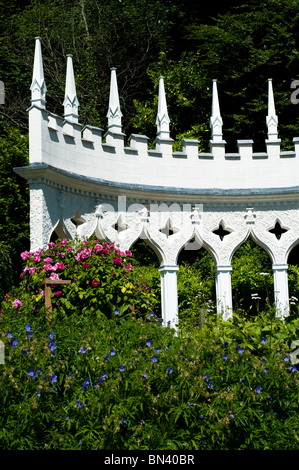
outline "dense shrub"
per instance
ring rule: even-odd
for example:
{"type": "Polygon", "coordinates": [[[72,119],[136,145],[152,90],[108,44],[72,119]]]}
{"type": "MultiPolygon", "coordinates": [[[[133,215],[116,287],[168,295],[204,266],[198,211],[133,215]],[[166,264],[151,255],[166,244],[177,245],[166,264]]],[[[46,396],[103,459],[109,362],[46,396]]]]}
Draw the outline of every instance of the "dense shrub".
{"type": "Polygon", "coordinates": [[[24,311],[18,316],[18,307],[5,309],[0,330],[6,350],[6,363],[0,381],[1,405],[0,430],[1,448],[6,449],[154,449],[298,449],[298,373],[291,363],[287,346],[283,341],[270,343],[268,330],[249,336],[251,344],[246,346],[246,329],[242,337],[235,335],[232,325],[207,321],[195,337],[176,336],[172,329],[159,327],[154,320],[115,317],[110,319],[73,315],[67,321],[58,318],[45,323],[43,316],[24,311]]]}
{"type": "Polygon", "coordinates": [[[190,328],[185,321],[178,331],[161,327],[156,315],[151,309],[155,298],[147,285],[134,279],[130,253],[123,253],[112,246],[93,241],[50,243],[48,249],[32,253],[21,253],[25,264],[20,285],[5,295],[0,316],[0,337],[5,348],[5,363],[1,364],[0,383],[0,449],[29,449],[184,450],[299,449],[298,393],[299,389],[297,366],[291,362],[290,343],[299,336],[299,321],[295,315],[283,322],[270,312],[253,318],[237,315],[225,323],[213,312],[204,311],[206,320],[200,328],[190,328]],[[46,312],[40,284],[43,277],[72,279],[69,286],[52,286],[53,312],[46,312]]]}
{"type": "Polygon", "coordinates": [[[5,364],[1,364],[0,385],[0,445],[2,449],[97,449],[126,450],[141,449],[160,450],[177,449],[182,450],[299,449],[298,422],[298,396],[299,388],[297,367],[290,361],[290,342],[298,338],[299,320],[293,316],[284,323],[270,313],[250,319],[237,315],[225,323],[217,315],[207,313],[203,328],[175,330],[161,327],[150,307],[151,293],[135,286],[128,265],[129,254],[115,252],[115,246],[96,248],[98,241],[86,243],[58,242],[39,254],[22,253],[26,265],[20,287],[11,290],[2,303],[0,337],[5,347],[5,364]],[[53,286],[53,313],[46,316],[43,296],[39,291],[40,280],[51,273],[72,277],[73,283],[57,296],[53,286]],[[108,282],[104,287],[112,296],[107,303],[99,282],[108,282]],[[134,313],[123,305],[137,305],[134,313]],[[47,271],[46,265],[56,266],[56,270],[47,271]],[[126,283],[133,284],[129,288],[121,292],[126,283]],[[91,286],[96,276],[99,285],[91,286]],[[64,268],[55,265],[63,260],[64,268]],[[118,257],[123,263],[113,263],[118,257]]]}
{"type": "Polygon", "coordinates": [[[2,298],[6,292],[8,292],[10,286],[11,286],[13,279],[13,273],[12,262],[9,248],[5,243],[0,241],[0,298],[2,298]]]}
{"type": "Polygon", "coordinates": [[[144,311],[151,311],[155,302],[155,296],[144,282],[134,282],[131,273],[133,267],[130,261],[132,255],[130,251],[122,252],[112,243],[101,243],[95,240],[74,241],[60,240],[56,243],[50,242],[47,250],[40,249],[33,253],[25,251],[21,255],[26,264],[21,275],[22,281],[21,286],[34,294],[32,300],[36,302],[36,308],[43,304],[43,297],[44,291],[41,291],[41,281],[46,278],[53,280],[52,295],[54,310],[53,315],[67,315],[75,312],[83,314],[102,316],[113,316],[117,307],[120,315],[129,310],[138,312],[141,308],[144,311]],[[60,279],[72,281],[69,285],[55,285],[54,282],[60,279]]]}

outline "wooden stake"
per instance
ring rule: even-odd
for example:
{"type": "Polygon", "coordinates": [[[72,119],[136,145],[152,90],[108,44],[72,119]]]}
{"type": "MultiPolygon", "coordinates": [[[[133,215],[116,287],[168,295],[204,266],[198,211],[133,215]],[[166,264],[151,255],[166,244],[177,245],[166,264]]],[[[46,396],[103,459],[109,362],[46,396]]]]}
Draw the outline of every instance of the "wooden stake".
{"type": "Polygon", "coordinates": [[[71,280],[66,280],[56,279],[54,280],[50,278],[46,278],[41,282],[41,286],[44,286],[45,296],[45,306],[46,312],[52,312],[51,293],[51,286],[54,285],[69,285],[71,282],[71,280]]]}

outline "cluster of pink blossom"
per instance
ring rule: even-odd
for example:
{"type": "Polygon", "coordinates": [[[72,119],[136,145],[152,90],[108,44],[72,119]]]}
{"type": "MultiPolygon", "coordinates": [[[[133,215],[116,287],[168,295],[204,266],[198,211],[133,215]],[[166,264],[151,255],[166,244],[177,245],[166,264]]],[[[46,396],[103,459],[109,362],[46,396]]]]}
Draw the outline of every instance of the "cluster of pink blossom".
{"type": "MultiPolygon", "coordinates": [[[[132,263],[123,263],[122,257],[132,257],[132,252],[128,250],[124,252],[117,248],[115,248],[113,243],[106,243],[102,244],[97,242],[92,249],[89,241],[83,241],[81,247],[77,249],[70,245],[68,246],[69,241],[65,239],[56,243],[52,242],[47,243],[50,250],[61,247],[66,248],[69,252],[73,252],[74,259],[79,262],[87,260],[93,253],[100,254],[113,255],[113,253],[120,256],[115,256],[112,261],[116,265],[123,265],[124,269],[130,272],[133,268],[132,263]]],[[[36,264],[43,262],[43,266],[39,268],[39,273],[43,270],[47,273],[51,272],[50,279],[59,279],[59,275],[55,272],[64,270],[65,266],[62,262],[56,262],[54,265],[52,255],[44,257],[41,255],[45,254],[45,250],[40,249],[34,252],[25,251],[21,253],[22,261],[31,260],[36,264]]],[[[26,265],[21,276],[22,279],[26,273],[31,274],[35,273],[38,267],[26,265]]],[[[66,252],[56,252],[55,257],[65,258],[66,252]]],[[[90,266],[89,262],[85,262],[81,265],[85,268],[89,268],[90,266]]]]}
{"type": "Polygon", "coordinates": [[[12,303],[13,305],[16,309],[24,304],[18,299],[15,299],[12,303]]]}

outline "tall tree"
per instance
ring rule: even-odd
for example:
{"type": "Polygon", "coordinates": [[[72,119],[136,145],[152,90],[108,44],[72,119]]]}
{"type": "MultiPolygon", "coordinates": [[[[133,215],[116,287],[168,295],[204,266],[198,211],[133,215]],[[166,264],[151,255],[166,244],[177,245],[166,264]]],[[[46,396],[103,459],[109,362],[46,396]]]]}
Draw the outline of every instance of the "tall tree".
{"type": "MultiPolygon", "coordinates": [[[[186,49],[178,60],[171,59],[168,53],[148,72],[153,82],[152,88],[156,88],[158,72],[164,74],[168,85],[169,113],[172,123],[173,137],[187,133],[193,128],[193,135],[202,140],[206,150],[208,149],[209,131],[209,122],[207,117],[210,112],[212,79],[217,79],[221,111],[224,123],[223,129],[228,151],[236,151],[236,140],[250,138],[254,140],[254,151],[261,151],[265,150],[267,102],[267,79],[272,77],[277,111],[279,122],[279,134],[282,139],[282,148],[288,149],[293,147],[292,138],[298,135],[299,114],[298,109],[291,101],[291,82],[299,77],[299,3],[295,0],[266,0],[262,2],[251,0],[237,7],[236,6],[203,23],[194,18],[190,25],[186,27],[186,49]]],[[[133,120],[146,129],[147,123],[144,117],[154,111],[149,100],[145,102],[136,101],[138,113],[133,120]]]]}

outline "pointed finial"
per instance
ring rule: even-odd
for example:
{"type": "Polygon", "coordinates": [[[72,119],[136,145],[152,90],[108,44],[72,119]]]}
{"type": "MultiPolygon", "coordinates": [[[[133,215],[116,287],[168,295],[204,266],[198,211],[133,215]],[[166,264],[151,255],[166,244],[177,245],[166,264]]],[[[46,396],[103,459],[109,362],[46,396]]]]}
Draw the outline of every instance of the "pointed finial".
{"type": "Polygon", "coordinates": [[[268,114],[266,118],[266,121],[268,129],[268,140],[277,140],[278,138],[278,129],[277,131],[278,123],[278,118],[276,114],[275,107],[273,88],[272,83],[272,79],[268,79],[268,114]]]}
{"type": "Polygon", "coordinates": [[[220,112],[219,100],[218,95],[217,84],[217,80],[213,78],[212,93],[212,109],[210,121],[211,133],[212,141],[222,141],[222,127],[223,123],[220,112]]]}
{"type": "Polygon", "coordinates": [[[35,41],[35,50],[33,71],[32,82],[30,87],[31,93],[31,103],[36,105],[42,108],[45,108],[46,100],[46,91],[47,91],[45,82],[44,77],[42,56],[41,45],[41,38],[36,36],[35,41]]]}
{"type": "Polygon", "coordinates": [[[166,97],[164,85],[164,77],[160,75],[159,81],[159,85],[158,106],[158,110],[156,119],[157,131],[157,136],[165,138],[169,138],[169,126],[170,120],[168,115],[166,97]]]}
{"type": "Polygon", "coordinates": [[[65,95],[63,104],[64,106],[64,117],[68,120],[74,122],[78,122],[78,110],[79,102],[77,97],[76,90],[74,75],[72,56],[73,55],[69,54],[67,56],[66,85],[65,86],[65,95]]]}
{"type": "Polygon", "coordinates": [[[111,68],[110,94],[109,99],[109,106],[107,114],[108,122],[108,129],[113,132],[121,133],[122,129],[122,121],[121,123],[122,114],[120,108],[120,103],[119,98],[117,81],[116,72],[116,68],[111,68]]]}

